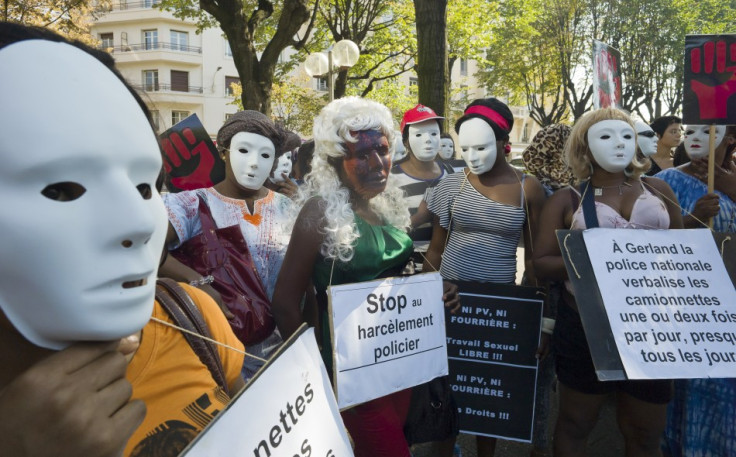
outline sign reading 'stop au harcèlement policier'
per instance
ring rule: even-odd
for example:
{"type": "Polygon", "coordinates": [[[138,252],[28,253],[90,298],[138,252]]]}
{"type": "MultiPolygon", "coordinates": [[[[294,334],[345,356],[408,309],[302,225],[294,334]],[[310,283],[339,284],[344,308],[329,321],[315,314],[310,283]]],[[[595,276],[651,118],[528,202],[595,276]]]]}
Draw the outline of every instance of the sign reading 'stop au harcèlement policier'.
{"type": "Polygon", "coordinates": [[[397,277],[331,287],[328,292],[333,335],[334,367],[338,405],[343,409],[411,387],[448,373],[445,328],[442,279],[439,273],[427,273],[406,277],[397,277]]]}

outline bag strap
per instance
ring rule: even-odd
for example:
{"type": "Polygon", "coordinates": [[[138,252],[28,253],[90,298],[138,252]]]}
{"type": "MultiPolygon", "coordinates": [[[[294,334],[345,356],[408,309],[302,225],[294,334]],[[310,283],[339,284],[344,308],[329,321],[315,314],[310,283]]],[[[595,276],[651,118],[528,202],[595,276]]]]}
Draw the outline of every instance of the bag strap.
{"type": "MultiPolygon", "coordinates": [[[[176,281],[166,278],[158,278],[157,283],[155,298],[171,317],[176,325],[192,332],[213,339],[199,309],[186,292],[176,281]]],[[[200,360],[210,371],[215,382],[229,395],[225,374],[218,352],[213,343],[197,337],[188,333],[182,332],[184,337],[200,360]]]]}
{"type": "Polygon", "coordinates": [[[590,188],[592,187],[589,180],[581,183],[582,209],[587,230],[588,229],[600,227],[595,206],[594,195],[590,188]]]}

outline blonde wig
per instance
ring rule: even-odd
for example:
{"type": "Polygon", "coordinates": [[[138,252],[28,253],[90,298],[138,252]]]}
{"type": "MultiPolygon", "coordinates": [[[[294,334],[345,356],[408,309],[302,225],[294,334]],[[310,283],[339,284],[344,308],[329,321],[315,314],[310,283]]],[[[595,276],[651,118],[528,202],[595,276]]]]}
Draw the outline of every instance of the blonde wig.
{"type": "MultiPolygon", "coordinates": [[[[587,135],[588,131],[594,124],[606,120],[620,120],[629,124],[635,132],[635,127],[629,115],[619,109],[611,108],[604,108],[586,113],[575,123],[566,144],[564,153],[566,162],[578,182],[584,181],[592,177],[593,165],[591,159],[592,155],[589,147],[587,135]]],[[[651,167],[650,159],[639,160],[635,154],[630,165],[624,170],[627,176],[639,177],[651,167]]]]}
{"type": "MultiPolygon", "coordinates": [[[[320,253],[326,258],[346,262],[353,258],[354,245],[359,235],[354,219],[354,214],[349,199],[350,193],[339,178],[334,163],[339,163],[346,154],[345,143],[359,141],[349,133],[353,131],[377,130],[387,137],[391,155],[394,153],[394,129],[390,111],[383,104],[357,97],[345,97],[332,102],[323,109],[315,120],[313,133],[315,146],[311,172],[305,176],[305,184],[300,191],[297,207],[302,207],[306,200],[317,197],[321,200],[324,209],[325,237],[320,253]]],[[[370,207],[387,224],[405,230],[410,226],[408,207],[405,201],[403,191],[395,185],[394,181],[389,174],[386,190],[370,200],[370,207]]]]}

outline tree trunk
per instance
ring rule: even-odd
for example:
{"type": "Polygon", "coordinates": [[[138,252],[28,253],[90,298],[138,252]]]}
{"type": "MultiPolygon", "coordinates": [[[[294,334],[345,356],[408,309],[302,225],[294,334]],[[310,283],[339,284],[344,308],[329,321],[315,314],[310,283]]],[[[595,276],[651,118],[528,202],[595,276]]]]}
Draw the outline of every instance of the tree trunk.
{"type": "Polygon", "coordinates": [[[300,45],[292,39],[302,25],[309,20],[311,7],[309,6],[310,0],[283,0],[280,17],[274,34],[259,58],[255,48],[256,29],[273,14],[274,9],[271,0],[259,0],[257,10],[250,12],[250,17],[246,18],[242,1],[232,0],[200,0],[200,7],[215,17],[228,40],[233,54],[233,60],[242,84],[242,101],[244,109],[260,111],[270,117],[272,85],[275,69],[280,54],[286,47],[300,45]]]}
{"type": "Polygon", "coordinates": [[[436,111],[439,115],[444,116],[447,111],[448,95],[447,23],[446,18],[448,0],[413,0],[415,8],[418,52],[416,70],[418,78],[418,93],[419,103],[428,106],[436,111]]]}

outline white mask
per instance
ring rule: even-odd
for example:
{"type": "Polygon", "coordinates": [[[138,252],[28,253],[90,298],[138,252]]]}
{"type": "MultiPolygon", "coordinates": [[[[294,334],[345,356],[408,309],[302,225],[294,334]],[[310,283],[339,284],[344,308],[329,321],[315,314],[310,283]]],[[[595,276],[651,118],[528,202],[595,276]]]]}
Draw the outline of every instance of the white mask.
{"type": "Polygon", "coordinates": [[[408,128],[408,138],[410,149],[416,158],[421,161],[426,162],[434,160],[439,152],[440,140],[440,128],[436,119],[432,119],[407,126],[408,128]]]}
{"type": "MultiPolygon", "coordinates": [[[[709,135],[710,125],[688,125],[685,130],[685,134],[684,143],[687,155],[692,159],[707,157],[709,153],[709,135]]],[[[725,136],[726,126],[716,126],[715,131],[715,146],[719,146],[725,136]]]]}
{"type": "Polygon", "coordinates": [[[587,133],[588,144],[594,160],[602,169],[610,173],[617,173],[626,169],[634,158],[636,147],[636,142],[634,129],[626,122],[622,120],[603,120],[591,126],[587,133]]]}
{"type": "Polygon", "coordinates": [[[462,155],[468,167],[473,174],[480,175],[491,170],[497,159],[496,137],[494,132],[488,123],[481,119],[477,118],[471,118],[460,125],[459,136],[458,140],[462,155]]]}
{"type": "Polygon", "coordinates": [[[229,148],[228,161],[237,182],[246,189],[259,190],[271,173],[275,158],[275,149],[271,140],[264,136],[249,132],[238,132],[232,137],[229,148]]]}
{"type": "Polygon", "coordinates": [[[658,138],[656,134],[648,124],[638,119],[635,123],[635,128],[637,135],[637,140],[638,146],[644,156],[648,157],[655,154],[657,151],[658,138]]]}
{"type": "Polygon", "coordinates": [[[4,204],[0,219],[3,238],[0,249],[0,308],[18,331],[33,344],[51,349],[61,349],[76,341],[112,341],[139,331],[152,316],[157,268],[163,248],[167,225],[166,210],[154,185],[162,164],[156,138],[142,110],[120,80],[95,58],[68,44],[34,40],[16,43],[0,50],[0,152],[4,161],[0,171],[0,189],[4,204]]]}
{"type": "Polygon", "coordinates": [[[391,162],[397,162],[407,156],[407,151],[403,143],[402,138],[401,132],[396,131],[394,139],[394,154],[391,162]]]}
{"type": "Polygon", "coordinates": [[[454,147],[453,140],[449,138],[441,138],[441,145],[439,155],[443,160],[447,160],[451,159],[454,155],[454,147]]]}
{"type": "Polygon", "coordinates": [[[271,182],[278,183],[285,181],[282,174],[286,174],[287,176],[291,173],[292,167],[292,162],[290,156],[290,152],[286,152],[279,157],[278,163],[270,178],[271,182]]]}

